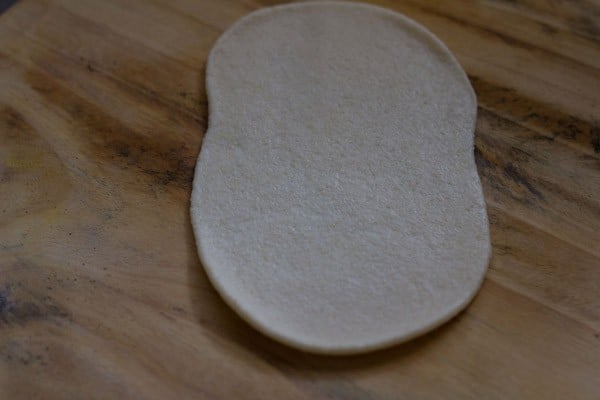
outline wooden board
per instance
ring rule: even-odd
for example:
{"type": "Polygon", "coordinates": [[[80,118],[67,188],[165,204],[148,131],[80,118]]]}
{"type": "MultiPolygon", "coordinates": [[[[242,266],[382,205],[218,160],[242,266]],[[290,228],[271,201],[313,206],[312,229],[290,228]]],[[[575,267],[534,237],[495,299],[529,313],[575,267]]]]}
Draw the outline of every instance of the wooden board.
{"type": "Polygon", "coordinates": [[[188,213],[191,179],[208,117],[203,71],[208,51],[219,35],[238,18],[269,2],[253,0],[20,0],[0,17],[0,398],[5,399],[205,399],[517,399],[600,399],[600,5],[592,0],[558,2],[553,0],[375,1],[380,5],[400,11],[424,24],[449,46],[468,73],[480,101],[475,151],[491,222],[493,257],[482,291],[464,313],[436,331],[404,345],[363,356],[336,358],[304,354],[271,341],[242,322],[222,301],[207,280],[197,256],[188,213]]]}

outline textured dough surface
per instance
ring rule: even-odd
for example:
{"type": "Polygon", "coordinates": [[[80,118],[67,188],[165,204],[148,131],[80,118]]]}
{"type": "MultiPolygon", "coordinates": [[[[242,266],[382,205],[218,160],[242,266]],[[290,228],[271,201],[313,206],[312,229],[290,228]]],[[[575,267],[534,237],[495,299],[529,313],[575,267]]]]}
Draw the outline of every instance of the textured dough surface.
{"type": "Polygon", "coordinates": [[[197,163],[191,205],[191,216],[200,257],[210,279],[227,303],[252,325],[272,337],[297,348],[313,352],[338,354],[362,352],[401,342],[432,329],[458,313],[475,295],[486,271],[490,250],[487,216],[473,154],[473,138],[477,101],[466,75],[444,45],[421,26],[403,16],[377,7],[343,3],[306,3],[262,9],[242,19],[220,38],[209,55],[206,76],[211,122],[197,163]]]}

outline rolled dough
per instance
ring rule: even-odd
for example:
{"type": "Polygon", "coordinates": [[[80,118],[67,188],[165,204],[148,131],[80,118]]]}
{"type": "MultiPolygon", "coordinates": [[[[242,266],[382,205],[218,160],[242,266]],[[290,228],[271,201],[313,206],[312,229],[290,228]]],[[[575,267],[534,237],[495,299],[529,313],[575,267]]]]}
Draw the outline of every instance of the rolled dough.
{"type": "Polygon", "coordinates": [[[447,48],[426,29],[402,15],[372,6],[336,2],[295,4],[268,8],[247,15],[221,36],[209,55],[206,76],[211,121],[196,166],[191,203],[191,217],[200,257],[209,278],[227,303],[255,328],[288,345],[311,352],[337,354],[358,353],[402,342],[439,326],[463,309],[479,289],[488,264],[490,249],[487,215],[473,155],[473,137],[476,115],[476,99],[466,75],[447,48]]]}

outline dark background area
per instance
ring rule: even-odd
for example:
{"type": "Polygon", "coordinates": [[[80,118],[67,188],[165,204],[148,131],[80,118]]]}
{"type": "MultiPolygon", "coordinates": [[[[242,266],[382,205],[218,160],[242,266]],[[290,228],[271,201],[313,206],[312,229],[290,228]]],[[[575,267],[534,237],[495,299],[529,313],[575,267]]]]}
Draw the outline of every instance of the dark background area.
{"type": "Polygon", "coordinates": [[[18,0],[0,0],[0,14],[4,12],[6,10],[18,0]]]}

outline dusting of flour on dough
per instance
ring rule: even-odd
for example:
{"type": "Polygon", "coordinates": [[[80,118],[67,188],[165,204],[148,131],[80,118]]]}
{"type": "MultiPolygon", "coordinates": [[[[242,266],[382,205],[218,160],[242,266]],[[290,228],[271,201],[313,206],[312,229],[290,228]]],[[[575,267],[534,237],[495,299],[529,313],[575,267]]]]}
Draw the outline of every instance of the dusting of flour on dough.
{"type": "Polygon", "coordinates": [[[445,46],[423,27],[399,14],[371,6],[334,2],[285,5],[257,11],[239,21],[219,39],[210,54],[206,76],[210,113],[209,126],[197,164],[192,197],[191,217],[201,260],[213,284],[231,307],[260,331],[287,344],[306,351],[335,354],[358,353],[405,341],[439,326],[465,307],[480,287],[490,256],[489,232],[484,200],[473,156],[473,139],[477,101],[466,75],[445,46]]]}

